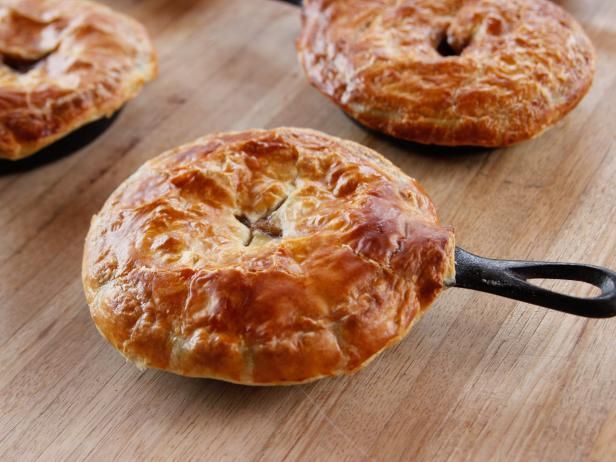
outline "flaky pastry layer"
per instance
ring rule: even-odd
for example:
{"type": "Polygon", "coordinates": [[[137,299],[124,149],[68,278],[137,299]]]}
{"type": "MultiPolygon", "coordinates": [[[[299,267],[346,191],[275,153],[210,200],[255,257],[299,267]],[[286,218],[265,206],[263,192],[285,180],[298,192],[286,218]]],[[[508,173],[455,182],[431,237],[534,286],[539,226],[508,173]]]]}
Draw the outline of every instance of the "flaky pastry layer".
{"type": "Polygon", "coordinates": [[[311,83],[362,124],[396,137],[428,144],[451,145],[505,146],[537,136],[561,119],[578,104],[591,85],[595,64],[594,49],[589,39],[576,21],[559,6],[548,0],[304,0],[303,29],[297,44],[300,61],[311,83]]]}
{"type": "Polygon", "coordinates": [[[137,94],[144,84],[156,75],[156,59],[154,49],[143,26],[130,18],[116,12],[101,4],[84,0],[0,0],[0,157],[15,160],[32,154],[83,125],[105,116],[109,116],[137,94]]]}
{"type": "Polygon", "coordinates": [[[127,358],[141,366],[161,369],[188,376],[209,377],[245,384],[270,385],[300,383],[323,377],[356,372],[380,351],[400,340],[454,275],[454,231],[440,225],[432,203],[418,183],[374,151],[360,145],[306,129],[282,128],[210,135],[148,161],[113,193],[99,213],[94,217],[86,240],[83,264],[83,284],[94,322],[107,340],[127,358]]]}

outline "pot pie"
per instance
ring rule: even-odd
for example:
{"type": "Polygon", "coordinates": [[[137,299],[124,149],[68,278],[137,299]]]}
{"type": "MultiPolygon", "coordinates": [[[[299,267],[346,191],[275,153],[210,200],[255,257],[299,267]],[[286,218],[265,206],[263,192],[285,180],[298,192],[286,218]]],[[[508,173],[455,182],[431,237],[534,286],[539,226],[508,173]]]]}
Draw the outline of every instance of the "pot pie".
{"type": "Polygon", "coordinates": [[[362,368],[382,350],[400,341],[448,282],[454,279],[454,235],[451,228],[440,225],[433,205],[421,186],[376,152],[355,143],[305,129],[283,128],[210,135],[149,160],[114,192],[93,220],[84,246],[83,283],[92,318],[101,334],[127,359],[142,367],[161,369],[186,376],[206,377],[250,385],[280,385],[307,382],[327,376],[352,373],[362,368]]]}
{"type": "Polygon", "coordinates": [[[156,75],[156,59],[153,47],[143,26],[135,21],[100,4],[83,0],[1,0],[0,8],[0,157],[15,160],[32,154],[83,125],[102,117],[109,116],[137,94],[145,83],[156,75]]]}
{"type": "Polygon", "coordinates": [[[552,1],[544,0],[304,0],[302,32],[297,44],[300,61],[310,82],[361,124],[392,136],[421,143],[447,145],[503,146],[536,137],[571,111],[588,91],[594,74],[595,61],[593,46],[579,24],[566,12],[552,1]]]}

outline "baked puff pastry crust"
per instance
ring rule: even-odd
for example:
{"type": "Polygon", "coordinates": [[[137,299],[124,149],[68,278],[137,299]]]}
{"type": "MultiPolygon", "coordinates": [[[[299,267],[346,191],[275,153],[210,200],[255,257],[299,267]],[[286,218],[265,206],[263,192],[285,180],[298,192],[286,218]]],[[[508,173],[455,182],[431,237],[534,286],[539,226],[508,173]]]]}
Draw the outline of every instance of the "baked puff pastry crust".
{"type": "Polygon", "coordinates": [[[306,129],[282,128],[210,135],[148,161],[114,192],[93,220],[86,240],[83,264],[83,284],[93,320],[104,337],[128,359],[143,367],[156,368],[187,376],[208,377],[250,385],[278,385],[299,383],[359,370],[383,349],[400,341],[454,275],[454,231],[440,225],[432,203],[418,183],[375,152],[360,145],[306,129]]]}
{"type": "Polygon", "coordinates": [[[304,0],[303,29],[297,44],[300,61],[311,83],[363,125],[396,137],[426,144],[451,145],[504,146],[537,136],[572,110],[589,89],[594,74],[595,58],[592,44],[577,22],[554,2],[544,0],[304,0]]]}
{"type": "Polygon", "coordinates": [[[137,94],[144,84],[156,75],[156,59],[153,47],[143,26],[135,21],[100,4],[83,0],[0,0],[0,157],[15,160],[32,154],[83,125],[105,116],[109,116],[137,94]]]}

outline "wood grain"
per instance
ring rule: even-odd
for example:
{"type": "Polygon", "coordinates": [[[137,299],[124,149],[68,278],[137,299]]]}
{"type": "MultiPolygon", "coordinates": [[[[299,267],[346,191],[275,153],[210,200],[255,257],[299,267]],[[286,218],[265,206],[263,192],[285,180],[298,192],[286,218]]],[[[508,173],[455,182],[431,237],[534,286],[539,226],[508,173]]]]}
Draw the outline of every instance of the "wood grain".
{"type": "Polygon", "coordinates": [[[108,129],[85,148],[47,163],[39,158],[18,168],[0,163],[0,460],[255,460],[289,460],[616,461],[616,321],[587,320],[492,296],[458,289],[448,290],[406,339],[359,374],[290,388],[251,388],[204,380],[187,379],[153,371],[141,372],[126,362],[103,341],[91,322],[80,284],[80,257],[90,219],[114,188],[145,160],[169,148],[212,131],[290,125],[309,127],[361,142],[381,152],[423,183],[438,206],[443,221],[455,225],[460,245],[485,256],[578,261],[616,268],[616,5],[612,0],[570,0],[558,2],[578,17],[598,48],[598,71],[591,93],[571,115],[539,139],[498,151],[458,151],[400,143],[369,133],[352,122],[307,84],[296,63],[294,40],[300,28],[297,8],[268,0],[151,0],[147,1],[111,0],[109,4],[144,21],[155,38],[161,61],[160,77],[122,111],[108,129]]]}

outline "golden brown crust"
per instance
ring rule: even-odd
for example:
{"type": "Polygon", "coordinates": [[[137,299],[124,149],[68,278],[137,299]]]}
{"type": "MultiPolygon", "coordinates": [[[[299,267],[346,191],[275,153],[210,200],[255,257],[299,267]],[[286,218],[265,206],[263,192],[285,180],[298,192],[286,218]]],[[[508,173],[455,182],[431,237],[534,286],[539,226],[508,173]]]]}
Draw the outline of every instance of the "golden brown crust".
{"type": "Polygon", "coordinates": [[[380,155],[357,144],[309,130],[284,128],[210,135],[148,161],[113,193],[99,214],[94,217],[85,244],[82,280],[92,316],[100,332],[127,358],[139,364],[189,376],[208,377],[248,384],[290,384],[356,371],[386,347],[400,340],[453,276],[454,231],[439,224],[434,207],[419,185],[380,155]]]}
{"type": "Polygon", "coordinates": [[[560,7],[547,0],[304,0],[303,29],[297,44],[300,60],[311,83],[362,124],[396,137],[428,144],[455,145],[503,146],[537,136],[573,109],[589,89],[594,73],[594,51],[590,41],[576,21],[560,7]],[[461,55],[457,56],[442,56],[437,49],[446,38],[447,46],[461,55]]]}
{"type": "Polygon", "coordinates": [[[156,59],[153,47],[143,26],[130,18],[115,12],[103,5],[85,0],[0,0],[0,138],[0,157],[15,160],[30,155],[82,125],[105,116],[109,116],[137,94],[144,84],[156,75],[156,59]]]}

